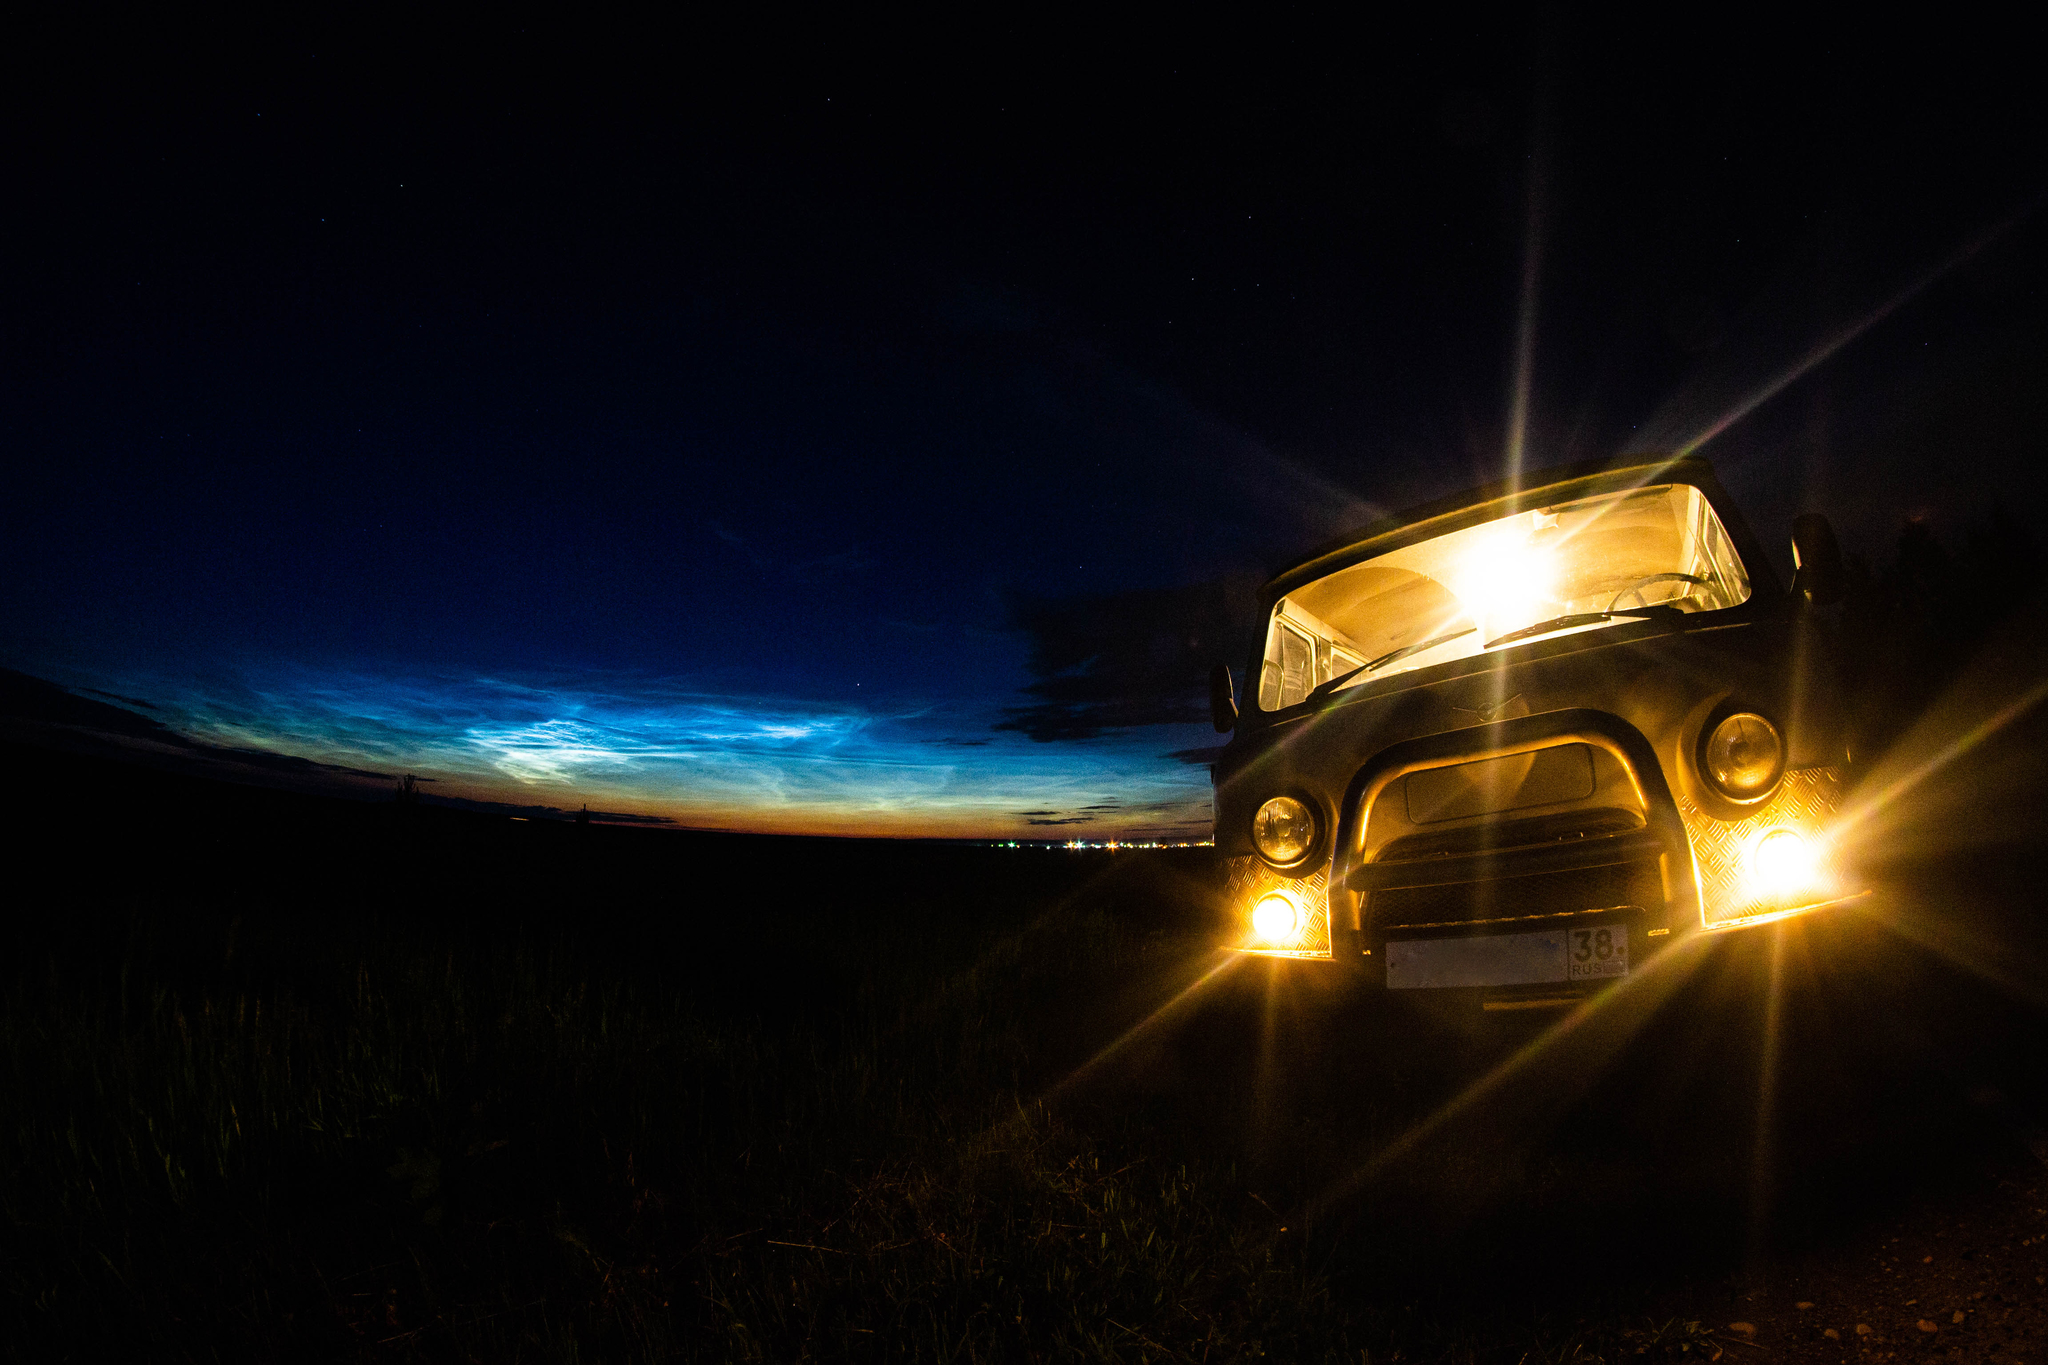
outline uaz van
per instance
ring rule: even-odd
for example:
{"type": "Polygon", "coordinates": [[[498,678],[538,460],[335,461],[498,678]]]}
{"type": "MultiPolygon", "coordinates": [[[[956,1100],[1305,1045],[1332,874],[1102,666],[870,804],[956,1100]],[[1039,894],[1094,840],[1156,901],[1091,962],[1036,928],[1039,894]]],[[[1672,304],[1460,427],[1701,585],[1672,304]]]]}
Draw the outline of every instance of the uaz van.
{"type": "Polygon", "coordinates": [[[1835,905],[1856,894],[1831,838],[1846,762],[1842,699],[1818,608],[1841,594],[1841,559],[1826,519],[1804,515],[1793,525],[1794,582],[1785,588],[1704,461],[1672,458],[1557,470],[1440,501],[1326,546],[1270,581],[1261,594],[1261,627],[1239,702],[1228,665],[1215,669],[1211,701],[1217,728],[1234,732],[1214,765],[1215,835],[1242,951],[1347,964],[1391,990],[1465,992],[1490,1009],[1564,1005],[1639,970],[1650,955],[1688,935],[1739,930],[1835,905]]]}

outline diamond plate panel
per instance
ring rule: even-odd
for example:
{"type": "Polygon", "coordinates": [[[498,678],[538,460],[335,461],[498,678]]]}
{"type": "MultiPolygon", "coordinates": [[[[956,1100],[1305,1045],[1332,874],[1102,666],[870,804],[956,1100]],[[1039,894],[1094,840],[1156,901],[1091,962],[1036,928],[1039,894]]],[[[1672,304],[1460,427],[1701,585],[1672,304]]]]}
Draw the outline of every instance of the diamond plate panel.
{"type": "MultiPolygon", "coordinates": [[[[1777,792],[1758,811],[1737,821],[1722,821],[1707,814],[1680,792],[1676,798],[1700,875],[1703,914],[1708,924],[1781,908],[1780,904],[1751,897],[1744,887],[1744,862],[1754,841],[1771,828],[1789,827],[1812,839],[1822,839],[1842,799],[1839,769],[1826,767],[1787,772],[1777,792]]],[[[1831,880],[1835,872],[1823,854],[1822,877],[1831,880]]]]}
{"type": "Polygon", "coordinates": [[[1293,878],[1280,876],[1255,854],[1227,858],[1226,901],[1249,936],[1251,910],[1259,898],[1272,890],[1287,889],[1305,898],[1308,903],[1308,924],[1292,949],[1259,949],[1263,952],[1302,957],[1330,957],[1328,894],[1329,864],[1306,876],[1293,878]]]}

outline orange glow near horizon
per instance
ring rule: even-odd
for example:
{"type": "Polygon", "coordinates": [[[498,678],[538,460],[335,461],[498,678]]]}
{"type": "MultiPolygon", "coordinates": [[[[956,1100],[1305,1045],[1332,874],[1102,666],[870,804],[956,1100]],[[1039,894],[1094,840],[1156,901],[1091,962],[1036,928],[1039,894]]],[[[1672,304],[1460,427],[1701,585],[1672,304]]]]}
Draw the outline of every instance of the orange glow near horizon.
{"type": "Polygon", "coordinates": [[[1110,842],[1197,842],[1211,835],[1208,768],[1177,753],[1215,742],[1206,725],[1156,726],[1079,743],[1046,743],[992,730],[988,715],[936,716],[923,709],[708,694],[638,677],[526,683],[486,678],[405,678],[296,670],[206,689],[154,679],[102,678],[90,685],[161,698],[164,721],[196,747],[186,752],[225,778],[354,798],[389,799],[402,775],[418,775],[422,797],[530,818],[559,818],[587,808],[596,822],[801,836],[1110,842]]]}

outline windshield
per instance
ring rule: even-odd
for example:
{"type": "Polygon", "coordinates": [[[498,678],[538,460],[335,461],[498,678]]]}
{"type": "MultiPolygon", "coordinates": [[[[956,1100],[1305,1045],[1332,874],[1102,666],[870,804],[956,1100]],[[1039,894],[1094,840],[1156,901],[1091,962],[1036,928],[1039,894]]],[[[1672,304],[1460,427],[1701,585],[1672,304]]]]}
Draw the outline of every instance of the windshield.
{"type": "Polygon", "coordinates": [[[1262,711],[1298,704],[1314,690],[1335,682],[1338,689],[1555,634],[1596,629],[1636,619],[1724,609],[1749,599],[1747,575],[1708,499],[1691,485],[1670,484],[1611,494],[1519,513],[1390,552],[1320,578],[1280,599],[1270,620],[1257,696],[1262,711]]]}

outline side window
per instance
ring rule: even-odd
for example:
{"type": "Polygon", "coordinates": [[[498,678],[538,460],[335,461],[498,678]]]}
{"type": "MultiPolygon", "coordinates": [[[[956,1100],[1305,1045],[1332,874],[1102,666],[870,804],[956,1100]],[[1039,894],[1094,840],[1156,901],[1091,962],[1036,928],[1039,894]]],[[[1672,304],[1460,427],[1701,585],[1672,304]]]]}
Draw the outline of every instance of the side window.
{"type": "Polygon", "coordinates": [[[1317,685],[1319,671],[1327,672],[1327,663],[1317,670],[1317,641],[1277,617],[1266,635],[1266,665],[1260,669],[1260,710],[1279,710],[1310,695],[1317,685]]]}
{"type": "Polygon", "coordinates": [[[1277,710],[1301,702],[1316,684],[1316,648],[1313,640],[1286,622],[1277,618],[1271,623],[1260,683],[1259,704],[1263,710],[1277,710]]]}
{"type": "Polygon", "coordinates": [[[1707,581],[1696,595],[1701,600],[1699,610],[1715,610],[1737,605],[1749,598],[1751,589],[1747,574],[1711,504],[1695,489],[1688,487],[1683,490],[1691,504],[1692,541],[1697,573],[1707,581]]]}
{"type": "Polygon", "coordinates": [[[1366,660],[1356,649],[1338,644],[1316,627],[1327,629],[1326,623],[1298,620],[1294,615],[1299,609],[1282,606],[1271,618],[1259,685],[1258,704],[1262,710],[1274,711],[1300,703],[1317,687],[1364,664],[1366,660]]]}
{"type": "Polygon", "coordinates": [[[1281,634],[1282,673],[1281,692],[1283,706],[1295,704],[1304,699],[1314,685],[1315,645],[1313,640],[1290,627],[1283,627],[1281,634]]]}

